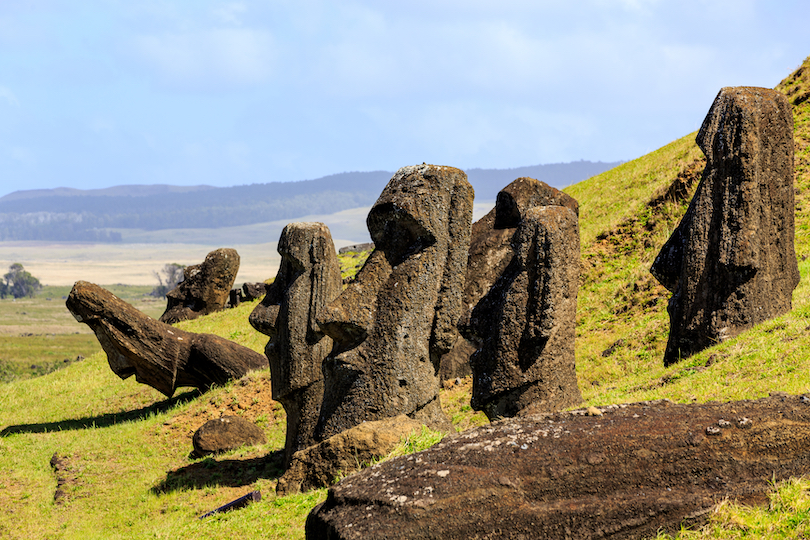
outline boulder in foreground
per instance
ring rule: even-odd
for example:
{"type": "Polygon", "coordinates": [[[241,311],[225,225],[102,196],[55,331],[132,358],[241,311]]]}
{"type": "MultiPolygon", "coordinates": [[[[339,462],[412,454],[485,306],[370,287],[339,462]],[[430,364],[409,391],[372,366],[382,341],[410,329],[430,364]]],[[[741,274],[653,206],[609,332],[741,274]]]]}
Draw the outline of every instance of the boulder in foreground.
{"type": "Polygon", "coordinates": [[[772,482],[810,473],[810,398],[783,395],[752,401],[682,405],[665,401],[610,406],[594,410],[521,417],[501,421],[446,438],[441,443],[423,452],[390,460],[348,477],[330,489],[326,501],[313,510],[305,523],[307,539],[455,539],[484,538],[637,539],[654,537],[658,530],[676,531],[681,523],[695,523],[725,497],[745,503],[764,503],[772,482]]]}

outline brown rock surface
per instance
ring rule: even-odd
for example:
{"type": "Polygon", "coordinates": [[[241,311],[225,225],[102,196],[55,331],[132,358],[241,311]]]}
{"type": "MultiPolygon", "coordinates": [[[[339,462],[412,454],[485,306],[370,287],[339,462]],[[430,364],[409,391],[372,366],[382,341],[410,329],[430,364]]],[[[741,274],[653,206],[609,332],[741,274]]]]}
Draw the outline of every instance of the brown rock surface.
{"type": "Polygon", "coordinates": [[[247,348],[215,335],[186,332],[151,318],[96,284],[80,281],[74,285],[66,302],[67,308],[79,322],[87,324],[94,332],[106,354],[111,370],[124,380],[134,374],[138,382],[149,385],[170,398],[178,387],[189,386],[203,389],[241,377],[251,370],[265,369],[269,366],[265,357],[247,348]]]}
{"type": "Polygon", "coordinates": [[[335,299],[342,290],[340,266],[329,230],[323,223],[291,223],[284,228],[277,247],[282,259],[278,273],[273,283],[266,288],[265,298],[252,312],[249,319],[252,326],[271,338],[264,350],[269,361],[272,379],[272,397],[283,405],[287,414],[285,453],[285,465],[289,465],[295,452],[315,443],[313,435],[319,416],[323,393],[322,361],[332,348],[332,340],[322,332],[316,321],[317,316],[329,302],[335,299]]]}
{"type": "Polygon", "coordinates": [[[462,333],[479,347],[470,359],[473,375],[472,408],[483,410],[490,420],[505,416],[513,416],[529,406],[535,412],[552,412],[581,403],[582,398],[577,385],[574,348],[577,298],[579,283],[579,228],[576,214],[565,206],[541,206],[526,210],[510,245],[515,255],[492,287],[477,304],[466,321],[460,325],[462,333]]]}
{"type": "MultiPolygon", "coordinates": [[[[527,177],[522,177],[513,181],[497,194],[495,208],[472,225],[468,262],[464,287],[463,306],[465,311],[471,310],[490,289],[507,267],[513,258],[513,251],[510,245],[510,241],[527,210],[539,206],[565,206],[578,215],[578,203],[575,199],[543,182],[527,177]]],[[[478,347],[460,335],[450,351],[441,358],[441,379],[445,380],[470,375],[469,358],[478,347]]]]}
{"type": "Polygon", "coordinates": [[[376,421],[366,422],[342,432],[308,448],[296,452],[291,465],[277,483],[277,495],[282,496],[332,485],[337,477],[355,472],[372,461],[390,454],[403,438],[421,429],[421,424],[403,415],[376,421]]]}
{"type": "Polygon", "coordinates": [[[753,401],[685,405],[659,402],[603,407],[593,417],[584,411],[508,419],[449,437],[429,450],[384,462],[346,478],[330,489],[326,501],[310,513],[306,526],[307,539],[443,539],[494,538],[637,539],[654,537],[659,529],[675,533],[682,522],[695,522],[726,497],[745,503],[764,503],[772,482],[806,474],[810,468],[810,399],[806,397],[779,396],[753,401]]]}
{"type": "Polygon", "coordinates": [[[315,438],[322,440],[363,422],[405,414],[435,428],[452,429],[439,405],[439,358],[450,349],[457,335],[456,324],[461,314],[463,280],[466,268],[472,210],[473,191],[463,172],[455,168],[422,164],[400,169],[392,178],[369,213],[367,224],[376,247],[357,276],[319,318],[320,327],[335,341],[334,349],[324,362],[324,400],[315,438]]]}
{"type": "Polygon", "coordinates": [[[266,293],[266,289],[267,285],[262,282],[251,283],[247,282],[242,285],[242,296],[245,301],[249,301],[263,298],[266,293]]]}
{"type": "Polygon", "coordinates": [[[171,324],[184,320],[189,320],[224,309],[229,300],[230,293],[239,269],[240,259],[238,253],[234,249],[226,248],[221,248],[209,253],[201,264],[188,266],[184,270],[184,280],[167,294],[167,308],[159,321],[171,324]]]}
{"type": "Polygon", "coordinates": [[[792,292],[800,280],[794,248],[794,210],[793,119],[790,106],[781,92],[761,88],[735,87],[722,89],[716,98],[697,136],[697,142],[707,158],[707,165],[690,205],[680,224],[658,254],[650,272],[673,294],[669,302],[670,332],[664,363],[669,365],[791,309],[792,292]]]}
{"type": "Polygon", "coordinates": [[[247,445],[258,445],[267,443],[265,434],[256,424],[237,416],[224,416],[220,418],[208,421],[195,431],[192,438],[193,447],[198,456],[202,456],[219,453],[231,450],[247,445]]]}

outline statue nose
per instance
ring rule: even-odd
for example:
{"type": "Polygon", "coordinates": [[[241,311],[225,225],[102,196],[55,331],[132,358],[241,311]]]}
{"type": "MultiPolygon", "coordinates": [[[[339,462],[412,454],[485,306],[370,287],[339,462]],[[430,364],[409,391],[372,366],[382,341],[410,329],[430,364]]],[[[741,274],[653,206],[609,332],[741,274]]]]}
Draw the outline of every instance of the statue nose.
{"type": "Polygon", "coordinates": [[[269,305],[261,303],[253,310],[249,316],[249,322],[253,328],[263,334],[270,336],[274,336],[276,332],[276,323],[280,309],[279,304],[269,305]]]}

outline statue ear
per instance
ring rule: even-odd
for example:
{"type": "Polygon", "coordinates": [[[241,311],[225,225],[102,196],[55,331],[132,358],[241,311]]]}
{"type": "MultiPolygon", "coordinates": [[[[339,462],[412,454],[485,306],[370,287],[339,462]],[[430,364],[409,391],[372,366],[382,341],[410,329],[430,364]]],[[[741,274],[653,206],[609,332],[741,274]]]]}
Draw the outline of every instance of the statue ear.
{"type": "Polygon", "coordinates": [[[342,282],[339,263],[330,232],[327,226],[323,225],[322,234],[316,235],[310,247],[310,252],[312,289],[311,298],[315,302],[309,306],[307,336],[313,342],[317,341],[326,334],[317,321],[324,316],[326,308],[342,292],[342,282]]]}
{"type": "Polygon", "coordinates": [[[459,177],[453,188],[450,204],[448,227],[449,239],[445,264],[437,302],[430,347],[432,356],[437,358],[451,349],[457,337],[457,324],[461,313],[471,230],[472,214],[473,189],[465,177],[459,177]]]}

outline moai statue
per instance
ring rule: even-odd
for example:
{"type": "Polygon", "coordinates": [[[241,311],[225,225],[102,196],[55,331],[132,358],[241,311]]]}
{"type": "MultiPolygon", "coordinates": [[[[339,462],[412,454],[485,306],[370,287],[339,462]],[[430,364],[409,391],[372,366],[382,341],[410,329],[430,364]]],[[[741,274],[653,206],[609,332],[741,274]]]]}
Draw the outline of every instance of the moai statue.
{"type": "Polygon", "coordinates": [[[334,349],[324,362],[324,399],[315,438],[322,440],[366,421],[378,420],[403,414],[437,428],[452,429],[440,406],[438,369],[440,356],[449,350],[456,338],[456,324],[461,312],[461,297],[469,244],[473,198],[473,191],[463,171],[451,167],[424,165],[401,168],[389,182],[368,215],[367,224],[376,247],[355,279],[319,318],[320,326],[335,342],[334,349]]]}
{"type": "Polygon", "coordinates": [[[191,320],[207,314],[222,310],[228,302],[232,288],[238,272],[240,263],[240,258],[236,250],[229,248],[221,248],[209,253],[201,264],[188,266],[184,270],[184,280],[167,294],[167,308],[160,318],[161,322],[171,324],[184,320],[191,320]]]}
{"type": "MultiPolygon", "coordinates": [[[[573,198],[541,181],[526,177],[522,177],[515,180],[501,190],[497,195],[495,208],[472,225],[469,255],[463,294],[463,310],[470,311],[488,291],[513,259],[513,251],[510,244],[511,239],[527,210],[537,206],[566,206],[578,215],[578,202],[573,198]]],[[[477,349],[476,345],[460,335],[453,347],[441,360],[440,377],[444,380],[467,376],[470,372],[469,357],[477,349]]]]}
{"type": "Polygon", "coordinates": [[[110,369],[123,380],[135,374],[137,382],[153,387],[170,398],[178,387],[192,386],[204,390],[215,384],[224,384],[230,380],[240,378],[252,370],[268,369],[267,359],[259,353],[213,334],[197,334],[181,330],[155,320],[97,285],[83,281],[75,282],[65,304],[77,321],[87,324],[94,332],[107,356],[110,369]]]}
{"type": "Polygon", "coordinates": [[[708,159],[696,192],[683,219],[661,250],[651,268],[652,275],[673,293],[668,305],[670,333],[664,359],[665,365],[669,365],[791,309],[792,292],[800,280],[794,248],[794,206],[793,121],[791,107],[783,94],[770,89],[746,87],[728,87],[719,92],[697,135],[697,143],[708,159]]]}
{"type": "Polygon", "coordinates": [[[317,314],[341,292],[342,284],[339,264],[329,229],[323,223],[290,223],[283,229],[278,245],[278,251],[282,257],[280,268],[273,283],[266,287],[265,299],[250,314],[249,321],[255,329],[270,337],[265,352],[270,364],[272,397],[284,406],[287,417],[285,452],[285,467],[289,465],[295,452],[314,444],[313,433],[318,420],[323,396],[322,362],[332,347],[332,340],[322,332],[316,321],[317,314]]]}
{"type": "Polygon", "coordinates": [[[514,257],[493,286],[461,324],[461,332],[480,348],[469,358],[473,374],[472,408],[483,411],[490,420],[513,416],[525,409],[535,412],[551,412],[583,402],[576,380],[574,347],[580,248],[577,216],[570,208],[562,206],[542,206],[527,209],[511,241],[514,257]]]}

